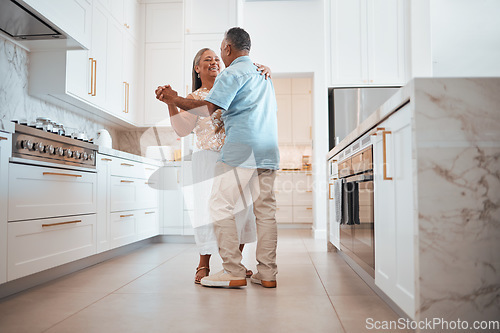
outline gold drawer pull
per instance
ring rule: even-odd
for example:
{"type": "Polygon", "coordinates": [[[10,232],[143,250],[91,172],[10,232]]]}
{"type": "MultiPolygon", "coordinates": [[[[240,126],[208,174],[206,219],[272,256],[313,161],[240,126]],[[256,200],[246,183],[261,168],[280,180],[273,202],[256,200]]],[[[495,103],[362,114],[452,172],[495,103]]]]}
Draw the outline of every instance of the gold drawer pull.
{"type": "Polygon", "coordinates": [[[83,222],[81,220],[78,220],[74,221],[62,222],[50,224],[42,224],[42,227],[49,227],[61,225],[72,224],[83,222]]]}
{"type": "Polygon", "coordinates": [[[305,208],[308,210],[312,210],[314,208],[309,207],[305,208]]]}
{"type": "Polygon", "coordinates": [[[105,161],[112,161],[112,159],[107,158],[103,158],[100,160],[105,161]]]}
{"type": "Polygon", "coordinates": [[[133,167],[135,165],[125,163],[121,163],[122,166],[129,166],[133,167]]]}
{"type": "Polygon", "coordinates": [[[152,168],[147,168],[147,167],[144,169],[153,171],[156,169],[152,168]]]}
{"type": "Polygon", "coordinates": [[[386,134],[392,134],[391,131],[386,131],[384,130],[382,134],[383,136],[383,179],[386,180],[392,180],[393,178],[387,176],[387,143],[386,134]]]}
{"type": "Polygon", "coordinates": [[[154,214],[155,212],[156,211],[151,211],[149,212],[145,212],[145,214],[154,214]]]}
{"type": "Polygon", "coordinates": [[[329,183],[329,199],[332,200],[335,198],[332,196],[332,188],[334,185],[333,183],[329,183]]]}
{"type": "Polygon", "coordinates": [[[66,174],[60,173],[44,172],[43,175],[52,175],[63,176],[74,177],[79,178],[77,177],[82,177],[82,175],[66,174]]]}
{"type": "Polygon", "coordinates": [[[131,217],[135,215],[133,214],[130,214],[126,215],[120,215],[120,218],[131,217]]]}
{"type": "Polygon", "coordinates": [[[156,183],[149,182],[145,182],[146,185],[152,185],[156,183]]]}
{"type": "Polygon", "coordinates": [[[308,193],[312,193],[314,191],[310,190],[305,191],[308,193]]]}
{"type": "Polygon", "coordinates": [[[2,137],[0,137],[0,140],[8,140],[8,138],[2,137]]]}
{"type": "Polygon", "coordinates": [[[306,174],[306,176],[312,176],[312,174],[306,174]]]}
{"type": "Polygon", "coordinates": [[[134,181],[124,180],[119,181],[122,183],[134,183],[134,181]]]}

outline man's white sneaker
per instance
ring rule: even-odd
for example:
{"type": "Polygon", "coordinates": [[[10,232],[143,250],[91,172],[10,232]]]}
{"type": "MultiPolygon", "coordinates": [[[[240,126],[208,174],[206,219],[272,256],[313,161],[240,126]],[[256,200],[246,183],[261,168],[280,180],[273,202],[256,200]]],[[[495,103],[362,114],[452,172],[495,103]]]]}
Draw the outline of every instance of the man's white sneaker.
{"type": "Polygon", "coordinates": [[[207,276],[201,279],[200,283],[204,286],[211,287],[226,287],[230,288],[235,287],[242,287],[247,285],[246,277],[237,277],[223,270],[215,274],[207,276]]]}

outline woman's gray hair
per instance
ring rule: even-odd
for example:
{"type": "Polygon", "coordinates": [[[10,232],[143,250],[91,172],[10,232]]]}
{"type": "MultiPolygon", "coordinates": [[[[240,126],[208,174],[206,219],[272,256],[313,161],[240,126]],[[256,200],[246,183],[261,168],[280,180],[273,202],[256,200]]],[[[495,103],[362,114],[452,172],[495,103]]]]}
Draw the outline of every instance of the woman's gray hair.
{"type": "Polygon", "coordinates": [[[195,66],[198,66],[200,63],[201,57],[203,53],[209,50],[212,50],[209,48],[203,48],[198,51],[193,60],[192,73],[192,90],[193,92],[200,88],[202,86],[202,82],[200,78],[199,79],[198,74],[195,69],[195,66]]]}
{"type": "Polygon", "coordinates": [[[251,42],[250,35],[243,29],[238,27],[234,27],[225,32],[224,38],[228,44],[232,45],[236,50],[250,52],[251,46],[251,42]]]}

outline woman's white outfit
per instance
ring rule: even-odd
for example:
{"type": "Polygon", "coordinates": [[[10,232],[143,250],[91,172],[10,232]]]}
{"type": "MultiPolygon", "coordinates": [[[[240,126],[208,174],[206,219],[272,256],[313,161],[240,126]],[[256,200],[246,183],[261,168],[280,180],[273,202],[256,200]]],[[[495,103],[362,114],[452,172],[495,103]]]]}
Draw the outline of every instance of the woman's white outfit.
{"type": "MultiPolygon", "coordinates": [[[[198,117],[194,131],[196,138],[196,146],[192,158],[192,165],[194,208],[194,219],[193,223],[195,240],[201,255],[218,253],[218,247],[209,211],[209,200],[215,175],[215,166],[219,156],[225,137],[225,133],[221,116],[221,110],[217,110],[209,117],[198,117]]],[[[235,209],[235,218],[240,244],[252,243],[256,241],[256,228],[255,219],[250,192],[244,194],[250,204],[246,205],[240,201],[235,209]]],[[[210,90],[204,88],[200,88],[191,94],[195,99],[204,100],[210,90]]]]}

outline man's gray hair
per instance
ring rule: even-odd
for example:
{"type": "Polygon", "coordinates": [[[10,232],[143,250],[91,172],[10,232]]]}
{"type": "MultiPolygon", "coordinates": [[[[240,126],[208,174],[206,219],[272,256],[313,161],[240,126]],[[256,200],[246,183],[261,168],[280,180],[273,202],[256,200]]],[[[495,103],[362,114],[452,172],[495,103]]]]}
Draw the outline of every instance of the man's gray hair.
{"type": "Polygon", "coordinates": [[[245,51],[250,52],[251,46],[251,42],[250,35],[243,29],[238,27],[234,27],[226,31],[224,38],[227,42],[229,44],[237,50],[240,51],[245,51]]]}

